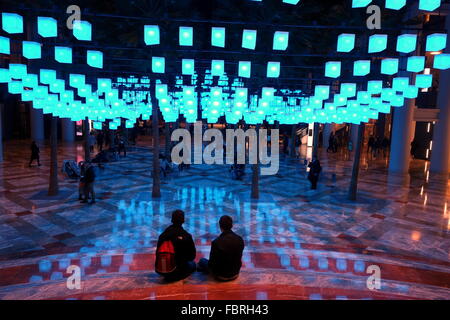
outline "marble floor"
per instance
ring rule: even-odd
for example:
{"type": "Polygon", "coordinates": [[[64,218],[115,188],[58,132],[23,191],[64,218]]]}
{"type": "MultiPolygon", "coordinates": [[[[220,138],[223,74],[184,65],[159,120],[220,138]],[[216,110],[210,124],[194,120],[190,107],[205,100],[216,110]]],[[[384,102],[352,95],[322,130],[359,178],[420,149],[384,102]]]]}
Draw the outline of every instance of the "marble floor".
{"type": "MultiPolygon", "coordinates": [[[[368,159],[365,154],[361,170],[358,201],[350,202],[346,197],[352,166],[351,155],[320,153],[324,171],[317,191],[310,191],[303,160],[281,157],[279,174],[272,176],[262,176],[260,182],[260,197],[258,201],[250,199],[251,176],[249,167],[243,181],[233,181],[226,166],[193,165],[190,169],[162,178],[162,199],[151,199],[151,143],[143,138],[136,149],[118,162],[107,165],[96,181],[97,203],[93,205],[81,204],[78,200],[77,182],[59,174],[60,195],[48,198],[49,147],[41,144],[42,167],[28,168],[29,141],[10,141],[4,145],[5,160],[0,165],[0,299],[303,299],[450,299],[450,214],[447,210],[449,195],[447,178],[430,176],[425,161],[414,160],[409,178],[387,175],[387,159],[368,159]],[[221,214],[231,215],[235,221],[235,230],[246,242],[241,277],[229,283],[221,283],[197,273],[182,281],[166,284],[153,272],[155,244],[158,234],[169,224],[171,211],[179,208],[186,212],[186,229],[193,234],[198,251],[197,258],[208,256],[210,243],[219,233],[217,222],[221,214]],[[81,271],[81,289],[69,289],[67,268],[72,265],[79,266],[81,271]],[[367,283],[370,274],[366,270],[373,265],[380,267],[381,288],[369,291],[367,283]]],[[[81,144],[64,144],[59,147],[59,162],[70,159],[81,160],[84,152],[81,144]]]]}

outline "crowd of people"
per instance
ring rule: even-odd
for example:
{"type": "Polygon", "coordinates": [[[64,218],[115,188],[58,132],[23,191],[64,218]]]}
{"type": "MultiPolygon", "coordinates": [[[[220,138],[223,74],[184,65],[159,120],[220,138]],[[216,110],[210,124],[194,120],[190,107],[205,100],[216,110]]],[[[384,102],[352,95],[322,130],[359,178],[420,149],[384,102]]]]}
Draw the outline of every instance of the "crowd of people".
{"type": "Polygon", "coordinates": [[[183,227],[185,220],[185,213],[181,210],[176,210],[172,213],[171,224],[159,237],[156,250],[155,271],[167,281],[176,281],[186,278],[194,272],[197,271],[214,276],[217,280],[224,281],[230,281],[238,278],[242,264],[242,256],[245,245],[243,239],[232,230],[233,226],[233,221],[231,217],[226,215],[221,217],[219,221],[219,225],[221,233],[211,244],[209,259],[201,258],[196,265],[195,260],[197,252],[193,238],[183,227]]]}

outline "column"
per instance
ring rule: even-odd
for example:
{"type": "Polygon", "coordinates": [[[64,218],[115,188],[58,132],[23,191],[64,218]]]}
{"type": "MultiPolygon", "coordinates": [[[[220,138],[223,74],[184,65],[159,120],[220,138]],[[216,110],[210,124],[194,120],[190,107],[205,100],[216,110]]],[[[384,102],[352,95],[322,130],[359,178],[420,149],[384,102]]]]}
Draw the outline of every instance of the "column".
{"type": "Polygon", "coordinates": [[[332,132],[333,134],[334,130],[334,124],[332,123],[326,123],[328,124],[324,124],[323,137],[323,146],[325,150],[329,147],[329,138],[332,132]]]}
{"type": "MultiPolygon", "coordinates": [[[[450,167],[449,168],[450,158],[450,89],[449,91],[450,83],[450,69],[445,70],[440,71],[439,89],[437,101],[437,107],[440,111],[438,120],[435,126],[433,134],[433,145],[431,159],[430,171],[433,173],[443,174],[448,175],[450,167]]],[[[446,18],[447,42],[450,43],[450,13],[446,18]]],[[[446,53],[450,53],[450,45],[447,45],[446,53]]]]}
{"type": "Polygon", "coordinates": [[[353,150],[355,150],[358,140],[358,135],[359,125],[355,124],[351,124],[350,129],[350,136],[349,138],[352,143],[353,147],[353,150]]]}
{"type": "Polygon", "coordinates": [[[0,162],[4,161],[3,160],[3,126],[2,117],[3,109],[4,105],[2,104],[0,104],[0,162]]]}
{"type": "Polygon", "coordinates": [[[31,136],[32,140],[37,141],[42,141],[45,139],[44,134],[44,116],[42,110],[33,108],[34,107],[30,107],[30,114],[31,136]]]}
{"type": "Polygon", "coordinates": [[[63,142],[67,142],[71,143],[75,141],[75,124],[71,119],[67,118],[63,118],[62,120],[61,118],[62,138],[63,142]]]}

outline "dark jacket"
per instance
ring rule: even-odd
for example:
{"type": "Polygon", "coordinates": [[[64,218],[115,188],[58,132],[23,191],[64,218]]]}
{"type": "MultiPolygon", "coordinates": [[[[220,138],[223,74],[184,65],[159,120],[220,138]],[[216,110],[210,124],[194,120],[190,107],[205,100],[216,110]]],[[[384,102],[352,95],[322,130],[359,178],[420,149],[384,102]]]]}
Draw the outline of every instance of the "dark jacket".
{"type": "Polygon", "coordinates": [[[159,248],[164,241],[171,240],[174,246],[175,252],[175,257],[177,268],[181,268],[185,267],[187,263],[194,260],[196,256],[196,250],[194,242],[192,236],[188,232],[184,230],[182,226],[170,225],[159,237],[157,247],[159,248]]]}
{"type": "Polygon", "coordinates": [[[40,153],[39,147],[35,144],[32,144],[31,146],[32,158],[36,159],[37,158],[39,157],[39,153],[40,153]]]}
{"type": "Polygon", "coordinates": [[[229,231],[225,231],[216,239],[212,242],[211,247],[210,257],[208,265],[214,275],[225,278],[230,278],[239,274],[242,263],[242,254],[245,246],[242,238],[231,230],[229,231]]]}
{"type": "Polygon", "coordinates": [[[310,169],[308,176],[308,177],[312,178],[311,177],[315,178],[318,177],[322,170],[322,168],[320,164],[319,160],[314,160],[316,161],[312,161],[308,166],[310,169]]]}

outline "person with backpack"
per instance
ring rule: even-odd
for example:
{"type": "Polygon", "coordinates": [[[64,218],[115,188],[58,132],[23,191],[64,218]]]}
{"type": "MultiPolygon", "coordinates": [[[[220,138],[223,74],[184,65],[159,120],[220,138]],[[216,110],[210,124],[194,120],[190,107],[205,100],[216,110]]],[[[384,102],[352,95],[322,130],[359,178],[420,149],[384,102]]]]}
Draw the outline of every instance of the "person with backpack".
{"type": "Polygon", "coordinates": [[[182,226],[185,221],[185,213],[181,210],[175,210],[172,214],[171,224],[159,237],[156,252],[155,271],[162,276],[168,281],[175,281],[183,279],[187,277],[196,270],[196,265],[194,261],[196,254],[196,248],[192,237],[188,232],[184,230],[182,226]]]}
{"type": "Polygon", "coordinates": [[[38,166],[41,166],[40,159],[40,150],[35,141],[33,141],[30,148],[31,150],[31,156],[29,164],[29,167],[31,167],[33,161],[36,160],[37,160],[38,166]]]}
{"type": "Polygon", "coordinates": [[[96,202],[95,199],[94,184],[96,176],[94,166],[89,163],[86,163],[85,166],[84,184],[84,199],[80,202],[83,203],[87,203],[90,195],[91,198],[91,204],[93,204],[96,202]]]}
{"type": "Polygon", "coordinates": [[[204,258],[200,259],[197,269],[202,272],[206,273],[210,273],[215,276],[215,278],[221,281],[229,281],[237,279],[242,265],[242,256],[245,245],[243,239],[238,235],[232,231],[233,221],[230,216],[225,215],[220,218],[219,223],[221,234],[218,238],[212,241],[209,260],[204,258]]]}
{"type": "Polygon", "coordinates": [[[312,190],[316,190],[317,189],[317,185],[319,178],[320,172],[321,174],[322,169],[321,165],[316,155],[314,155],[312,160],[307,167],[311,169],[310,170],[308,176],[308,180],[310,181],[312,190]]]}

